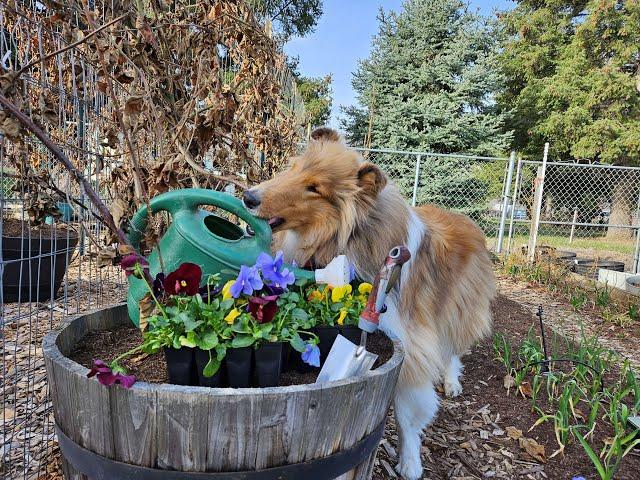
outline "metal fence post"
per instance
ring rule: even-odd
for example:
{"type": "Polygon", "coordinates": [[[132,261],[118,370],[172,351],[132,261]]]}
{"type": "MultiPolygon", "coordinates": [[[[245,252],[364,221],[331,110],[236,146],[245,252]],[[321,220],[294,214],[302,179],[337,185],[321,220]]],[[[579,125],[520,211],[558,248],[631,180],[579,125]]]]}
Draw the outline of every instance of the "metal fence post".
{"type": "Polygon", "coordinates": [[[535,260],[535,252],[540,221],[541,212],[543,200],[544,182],[547,164],[549,145],[548,141],[544,146],[544,149],[542,165],[538,169],[535,181],[535,186],[533,216],[531,225],[529,242],[528,247],[528,260],[532,262],[535,260]]]}
{"type": "Polygon", "coordinates": [[[519,157],[516,171],[516,175],[513,195],[512,198],[512,208],[510,216],[510,222],[508,235],[507,248],[507,253],[510,253],[511,251],[512,240],[514,232],[514,227],[515,213],[517,202],[518,195],[521,181],[522,169],[522,159],[519,157]]]}
{"type": "Polygon", "coordinates": [[[506,222],[507,211],[509,206],[510,191],[514,168],[516,155],[515,151],[512,151],[510,156],[504,192],[500,223],[498,234],[498,240],[496,249],[496,253],[501,254],[504,237],[504,230],[506,222]]]}
{"type": "Polygon", "coordinates": [[[578,213],[578,209],[579,208],[575,207],[573,216],[571,229],[570,234],[569,241],[570,245],[573,241],[577,221],[578,213]]]}
{"type": "Polygon", "coordinates": [[[413,189],[412,202],[412,206],[416,207],[417,196],[417,192],[419,180],[420,167],[421,161],[421,154],[417,154],[416,159],[416,165],[414,182],[413,189]]]}
{"type": "Polygon", "coordinates": [[[634,251],[633,264],[633,268],[632,272],[637,274],[640,273],[640,193],[639,193],[636,210],[636,239],[634,251]]]}

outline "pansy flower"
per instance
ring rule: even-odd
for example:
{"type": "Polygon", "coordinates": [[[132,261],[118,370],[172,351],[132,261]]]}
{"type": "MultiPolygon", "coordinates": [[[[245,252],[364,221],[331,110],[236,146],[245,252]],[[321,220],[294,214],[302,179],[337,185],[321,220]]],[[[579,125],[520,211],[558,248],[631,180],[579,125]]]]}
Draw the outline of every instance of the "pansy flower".
{"type": "Polygon", "coordinates": [[[225,320],[227,324],[232,325],[237,317],[241,315],[241,313],[237,308],[233,308],[225,317],[224,320],[225,320]]]}
{"type": "Polygon", "coordinates": [[[304,350],[301,355],[303,362],[315,367],[320,367],[320,351],[317,345],[313,344],[314,343],[307,342],[304,350]]]}
{"type": "Polygon", "coordinates": [[[107,386],[118,384],[127,389],[132,387],[136,380],[134,375],[126,375],[119,371],[114,372],[111,366],[107,365],[104,361],[97,359],[87,375],[88,379],[95,375],[100,384],[107,386]]]}
{"type": "Polygon", "coordinates": [[[168,275],[164,282],[165,291],[170,295],[175,295],[184,294],[192,296],[198,293],[202,274],[201,268],[196,264],[187,262],[182,264],[178,269],[168,275]]]}
{"type": "Polygon", "coordinates": [[[242,264],[238,277],[230,287],[229,290],[233,298],[238,298],[241,294],[250,295],[256,290],[260,290],[264,284],[256,267],[249,267],[242,264]]]}
{"type": "Polygon", "coordinates": [[[276,301],[278,297],[277,295],[269,295],[271,296],[253,297],[249,297],[249,306],[248,304],[249,311],[256,320],[260,323],[268,323],[272,321],[278,309],[276,301]]]}
{"type": "Polygon", "coordinates": [[[344,321],[348,314],[348,312],[346,308],[341,308],[340,311],[339,318],[338,316],[337,321],[338,325],[343,325],[344,323],[344,321]]]}
{"type": "Polygon", "coordinates": [[[331,293],[331,300],[335,303],[339,302],[344,299],[345,296],[351,294],[352,288],[350,284],[347,284],[339,287],[334,287],[331,293]]]}
{"type": "Polygon", "coordinates": [[[295,275],[288,269],[283,267],[284,263],[283,252],[279,250],[273,258],[271,256],[264,252],[259,255],[256,262],[256,266],[261,269],[264,280],[277,287],[284,288],[295,282],[295,275]]]}
{"type": "Polygon", "coordinates": [[[318,290],[312,290],[308,295],[308,300],[312,302],[318,302],[323,300],[324,298],[324,294],[318,290]]]}
{"type": "Polygon", "coordinates": [[[149,266],[148,261],[141,255],[136,253],[132,253],[122,257],[120,263],[120,267],[124,270],[127,277],[133,275],[140,279],[140,275],[136,271],[136,266],[139,264],[144,273],[149,273],[149,266]]]}
{"type": "Polygon", "coordinates": [[[164,290],[165,275],[163,272],[159,272],[156,276],[153,282],[153,292],[156,297],[156,298],[160,296],[164,293],[165,289],[164,290]]]}
{"type": "Polygon", "coordinates": [[[225,284],[222,289],[222,292],[223,300],[227,300],[233,298],[233,297],[230,291],[231,288],[235,282],[235,280],[230,280],[225,283],[225,284]]]}
{"type": "Polygon", "coordinates": [[[363,282],[358,286],[358,290],[360,294],[364,295],[369,294],[372,290],[373,286],[369,283],[363,282]]]}

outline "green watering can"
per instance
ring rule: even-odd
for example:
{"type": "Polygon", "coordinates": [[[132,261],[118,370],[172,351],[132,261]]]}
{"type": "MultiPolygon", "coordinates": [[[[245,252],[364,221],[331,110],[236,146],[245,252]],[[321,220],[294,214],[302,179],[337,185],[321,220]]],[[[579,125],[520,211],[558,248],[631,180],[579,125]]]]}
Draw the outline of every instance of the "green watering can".
{"type": "MultiPolygon", "coordinates": [[[[253,265],[261,252],[270,252],[272,232],[267,222],[252,215],[247,211],[240,200],[228,194],[204,189],[181,189],[162,194],[152,199],[149,203],[152,213],[165,211],[171,214],[171,224],[159,243],[165,274],[172,272],[185,262],[197,263],[202,269],[204,283],[208,274],[220,273],[222,281],[234,278],[242,265],[253,265]],[[251,227],[253,234],[249,235],[241,228],[230,221],[198,208],[202,205],[210,205],[220,208],[237,216],[243,220],[251,227]]],[[[139,325],[139,301],[149,292],[144,281],[129,275],[128,309],[129,315],[134,324],[139,325]]],[[[143,206],[132,218],[129,233],[129,239],[134,248],[139,249],[139,245],[148,223],[148,213],[147,206],[143,206]]],[[[161,270],[157,246],[148,258],[151,276],[154,278],[161,270]]],[[[295,268],[294,271],[296,278],[314,279],[314,272],[295,268]]]]}

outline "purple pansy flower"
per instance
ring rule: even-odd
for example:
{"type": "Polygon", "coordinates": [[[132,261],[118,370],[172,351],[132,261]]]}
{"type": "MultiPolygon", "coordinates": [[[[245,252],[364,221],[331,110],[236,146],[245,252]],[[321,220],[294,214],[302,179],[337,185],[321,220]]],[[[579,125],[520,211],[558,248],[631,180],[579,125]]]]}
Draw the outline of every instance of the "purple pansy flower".
{"type": "Polygon", "coordinates": [[[279,295],[271,295],[269,296],[257,297],[253,296],[249,298],[248,308],[253,317],[261,324],[271,322],[277,312],[278,308],[276,301],[279,295]]]}
{"type": "Polygon", "coordinates": [[[149,272],[149,266],[148,262],[144,257],[139,254],[135,253],[130,254],[125,256],[121,258],[120,264],[121,268],[125,271],[127,277],[133,274],[133,275],[137,276],[135,273],[135,268],[137,264],[140,264],[144,272],[149,272]]]}
{"type": "Polygon", "coordinates": [[[153,292],[156,297],[160,297],[164,292],[164,287],[165,275],[162,271],[156,275],[156,276],[153,282],[153,292]]]}
{"type": "Polygon", "coordinates": [[[303,361],[308,364],[315,367],[320,367],[320,351],[317,345],[313,344],[314,343],[307,342],[304,350],[301,355],[303,361]]]}
{"type": "Polygon", "coordinates": [[[572,480],[586,480],[585,477],[581,476],[576,476],[572,477],[572,480]]]}
{"type": "Polygon", "coordinates": [[[242,265],[238,276],[236,280],[229,290],[233,298],[238,298],[243,293],[246,295],[250,295],[256,290],[261,289],[264,285],[259,272],[256,267],[249,267],[245,265],[242,265]]]}
{"type": "Polygon", "coordinates": [[[264,279],[277,287],[285,287],[295,282],[295,275],[288,269],[283,267],[284,263],[283,252],[279,250],[273,258],[265,252],[261,253],[257,259],[256,266],[261,269],[264,279]]]}
{"type": "Polygon", "coordinates": [[[114,384],[118,384],[127,389],[132,387],[136,380],[134,375],[126,375],[120,372],[114,373],[111,367],[102,360],[98,359],[94,361],[94,365],[90,370],[86,377],[90,378],[95,376],[101,385],[110,386],[114,384]]]}

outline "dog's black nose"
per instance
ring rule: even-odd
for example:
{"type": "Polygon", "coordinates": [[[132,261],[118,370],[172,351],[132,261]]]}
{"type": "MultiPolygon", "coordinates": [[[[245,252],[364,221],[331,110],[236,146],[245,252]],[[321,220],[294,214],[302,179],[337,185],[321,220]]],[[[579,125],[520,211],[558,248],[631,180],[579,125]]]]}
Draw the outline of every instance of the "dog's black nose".
{"type": "Polygon", "coordinates": [[[250,190],[246,190],[243,195],[243,201],[245,206],[250,209],[255,209],[260,205],[261,201],[258,195],[255,191],[250,190]]]}

